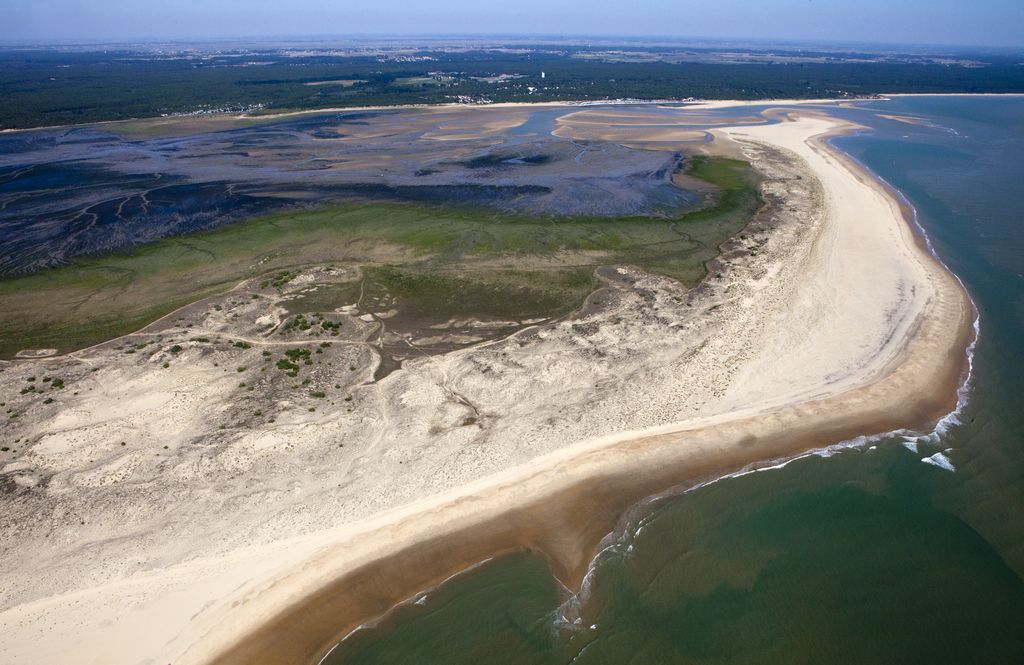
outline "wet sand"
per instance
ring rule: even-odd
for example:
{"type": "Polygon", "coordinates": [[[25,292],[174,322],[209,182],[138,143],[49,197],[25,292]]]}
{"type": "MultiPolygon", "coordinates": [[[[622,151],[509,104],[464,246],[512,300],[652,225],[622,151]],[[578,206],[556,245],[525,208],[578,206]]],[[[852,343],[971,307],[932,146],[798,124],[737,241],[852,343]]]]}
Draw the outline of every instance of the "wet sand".
{"type": "MultiPolygon", "coordinates": [[[[688,486],[722,475],[757,460],[790,456],[865,434],[880,434],[908,425],[903,413],[886,415],[886,408],[875,413],[875,422],[861,420],[866,414],[834,418],[832,410],[841,411],[846,400],[826,401],[766,419],[712,427],[699,432],[685,432],[638,439],[576,459],[568,460],[540,476],[496,486],[495,493],[524,495],[535,489],[542,495],[505,512],[490,512],[481,522],[438,532],[433,521],[429,529],[416,528],[415,522],[390,529],[389,538],[404,539],[403,527],[409,528],[409,547],[397,549],[334,579],[278,615],[210,662],[222,665],[249,663],[316,662],[340,639],[364,623],[375,621],[395,606],[481,562],[512,551],[531,550],[543,553],[557,578],[571,590],[578,590],[602,539],[613,531],[624,513],[639,501],[677,486],[688,486]],[[552,482],[566,485],[550,494],[542,493],[552,482]]],[[[914,415],[928,425],[952,409],[956,398],[918,404],[914,415]]],[[[952,355],[941,386],[953,396],[964,364],[962,354],[952,355]]],[[[312,564],[328,572],[336,563],[326,559],[312,564]]],[[[458,517],[440,513],[431,517],[458,524],[458,517]]],[[[960,341],[966,345],[971,335],[967,330],[960,341]]],[[[486,510],[486,499],[480,499],[477,509],[486,510]]]]}

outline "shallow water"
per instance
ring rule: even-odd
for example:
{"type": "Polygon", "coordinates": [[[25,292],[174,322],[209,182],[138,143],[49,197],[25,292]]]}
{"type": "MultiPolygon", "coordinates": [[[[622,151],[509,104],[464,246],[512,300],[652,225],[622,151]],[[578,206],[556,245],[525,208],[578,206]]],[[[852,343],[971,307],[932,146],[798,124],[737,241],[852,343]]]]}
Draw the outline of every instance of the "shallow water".
{"type": "Polygon", "coordinates": [[[446,584],[374,628],[358,631],[331,654],[326,663],[474,663],[1017,663],[1024,662],[1024,378],[1024,237],[1021,227],[1021,186],[1024,182],[1024,98],[905,98],[841,112],[873,129],[835,142],[903,192],[914,206],[940,257],[962,278],[979,308],[981,335],[976,348],[970,397],[959,420],[933,440],[912,445],[897,437],[823,457],[807,457],[772,470],[722,480],[651,506],[595,564],[585,599],[566,599],[538,555],[522,554],[492,561],[446,584]],[[877,117],[874,112],[919,117],[925,124],[909,124],[877,117]],[[953,471],[923,459],[952,463],[953,471]]]}

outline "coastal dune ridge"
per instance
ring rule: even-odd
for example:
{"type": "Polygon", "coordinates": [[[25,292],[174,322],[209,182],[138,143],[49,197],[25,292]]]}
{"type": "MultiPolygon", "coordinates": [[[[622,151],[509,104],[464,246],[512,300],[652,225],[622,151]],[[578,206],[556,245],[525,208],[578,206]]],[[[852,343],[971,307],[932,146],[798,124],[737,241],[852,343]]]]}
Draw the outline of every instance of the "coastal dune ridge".
{"type": "MultiPolygon", "coordinates": [[[[716,415],[572,445],[520,467],[486,478],[445,497],[429,499],[380,519],[342,544],[326,545],[298,571],[270,583],[248,599],[252,618],[248,632],[239,620],[234,644],[224,638],[232,631],[213,631],[187,652],[189,662],[270,663],[286,658],[317,663],[345,635],[481,561],[508,552],[527,549],[543,553],[559,581],[578,591],[601,540],[614,530],[629,507],[672,486],[693,485],[763,460],[791,458],[840,441],[874,438],[919,427],[926,430],[960,405],[960,387],[966,380],[975,321],[973,307],[961,284],[933,255],[894,193],[864,168],[829,144],[829,138],[856,130],[852,124],[812,112],[777,111],[779,124],[712,129],[716,139],[736,141],[742,149],[765,145],[794,155],[825,190],[823,224],[802,236],[797,250],[775,258],[782,268],[804,268],[796,278],[825,307],[835,302],[846,311],[841,325],[829,331],[841,338],[814,341],[827,352],[861,335],[879,346],[862,346],[868,352],[854,372],[800,385],[788,364],[769,373],[772,389],[754,392],[758,401],[716,415]],[[890,254],[873,257],[879,264],[899,260],[898,289],[915,295],[905,300],[906,311],[888,314],[901,322],[875,340],[878,330],[858,330],[855,321],[870,310],[877,281],[895,277],[884,270],[843,275],[835,266],[854,255],[856,267],[870,266],[872,245],[857,244],[869,233],[888,240],[890,254]],[[209,646],[220,640],[228,648],[218,651],[209,646]]],[[[794,338],[780,325],[763,348],[794,338]]],[[[765,365],[750,361],[747,376],[766,370],[765,365]]],[[[807,358],[794,353],[791,362],[807,358]]]]}
{"type": "MultiPolygon", "coordinates": [[[[820,111],[779,103],[763,114],[772,124],[711,125],[711,150],[749,161],[762,177],[763,206],[741,235],[725,243],[702,284],[687,291],[678,282],[626,266],[604,269],[605,289],[620,293],[617,307],[604,312],[583,308],[576,319],[593,331],[570,338],[573,320],[408,364],[373,387],[381,403],[399,405],[374,441],[384,478],[358,478],[328,506],[350,511],[321,528],[256,519],[241,500],[237,513],[201,518],[187,556],[160,534],[125,535],[140,556],[172,550],[163,564],[106,579],[86,562],[62,561],[66,584],[37,591],[28,573],[11,566],[0,581],[18,600],[0,605],[0,626],[9,637],[0,657],[15,662],[61,663],[164,662],[194,664],[317,663],[352,631],[386,617],[390,610],[485,560],[520,550],[538,551],[568,590],[579,591],[602,541],[620,527],[627,512],[645,499],[845,441],[913,430],[927,431],[962,404],[977,316],[962,283],[933,254],[905,199],[829,142],[860,127],[820,111]],[[427,448],[401,466],[386,451],[416,445],[409,424],[438,407],[428,399],[437,385],[472,396],[478,404],[507,402],[507,411],[474,447],[464,469],[460,450],[427,448]],[[479,378],[475,363],[518,353],[519,369],[508,369],[493,386],[479,378]],[[571,356],[568,349],[603,348],[608,354],[571,356]],[[236,543],[253,536],[252,544],[219,551],[222,542],[236,543]],[[612,376],[611,389],[597,388],[603,372],[612,376]],[[53,625],[75,627],[55,635],[53,625]]],[[[669,115],[753,104],[717,102],[661,111],[669,115]]],[[[630,141],[660,140],[662,129],[630,127],[630,141]]],[[[315,502],[323,496],[310,490],[296,500],[315,502]]],[[[198,368],[183,379],[202,385],[198,368]]]]}

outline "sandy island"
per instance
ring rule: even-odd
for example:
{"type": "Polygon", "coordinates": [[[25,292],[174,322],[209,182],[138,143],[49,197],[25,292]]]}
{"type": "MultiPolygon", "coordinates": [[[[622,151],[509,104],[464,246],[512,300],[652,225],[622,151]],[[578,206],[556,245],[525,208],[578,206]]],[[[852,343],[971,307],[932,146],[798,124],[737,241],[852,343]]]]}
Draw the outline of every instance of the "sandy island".
{"type": "MultiPolygon", "coordinates": [[[[673,281],[621,267],[605,275],[611,306],[569,321],[411,364],[372,387],[374,398],[390,406],[383,421],[356,434],[374,442],[356,465],[327,474],[318,455],[294,451],[304,472],[265,501],[252,474],[265,439],[239,441],[230,461],[237,471],[203,485],[205,457],[173,457],[160,472],[183,481],[167,491],[163,475],[113,495],[132,507],[90,536],[49,527],[4,533],[18,540],[0,573],[0,660],[7,663],[313,663],[346,632],[476,561],[525,546],[544,553],[560,580],[576,588],[601,538],[615,527],[624,510],[650,494],[853,437],[927,425],[953,408],[972,332],[973,308],[958,282],[926,251],[891,192],[825,141],[852,126],[819,113],[777,110],[779,124],[711,128],[716,142],[742,153],[765,175],[765,206],[743,238],[729,242],[706,284],[684,294],[673,281]],[[437,425],[439,418],[463,418],[461,399],[496,423],[472,437],[437,425]],[[159,529],[136,516],[160,505],[181,517],[175,528],[159,529]],[[215,486],[231,493],[230,500],[208,505],[215,486]]],[[[70,410],[60,423],[39,423],[36,465],[116,454],[98,442],[114,436],[160,436],[160,428],[201,427],[202,409],[216,402],[217,389],[206,387],[209,367],[199,365],[155,380],[119,374],[119,385],[70,410]],[[184,399],[197,414],[178,424],[184,399]],[[145,431],[143,421],[164,423],[145,431]]],[[[94,486],[118,486],[127,460],[111,456],[107,466],[88,469],[94,486]]],[[[263,437],[331,437],[340,420],[264,433],[263,437]]],[[[75,492],[78,462],[64,462],[56,491],[75,492]]],[[[79,516],[53,513],[37,519],[72,523],[79,516]]],[[[89,350],[75,358],[89,363],[89,350]]]]}

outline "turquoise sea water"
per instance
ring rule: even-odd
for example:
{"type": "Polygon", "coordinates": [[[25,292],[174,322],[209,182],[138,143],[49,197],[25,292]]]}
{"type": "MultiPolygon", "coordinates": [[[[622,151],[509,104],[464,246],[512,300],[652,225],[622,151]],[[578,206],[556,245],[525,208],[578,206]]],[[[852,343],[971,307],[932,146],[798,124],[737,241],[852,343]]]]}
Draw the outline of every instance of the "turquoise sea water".
{"type": "Polygon", "coordinates": [[[726,479],[653,505],[595,563],[585,598],[568,600],[539,557],[523,553],[487,563],[402,608],[378,627],[359,631],[340,645],[325,662],[333,664],[401,664],[892,663],[1024,663],[1024,200],[1024,98],[903,98],[842,112],[873,129],[835,143],[895,186],[912,202],[939,255],[963,280],[980,310],[980,330],[968,403],[955,423],[933,440],[912,445],[899,438],[794,461],[780,468],[726,479]],[[874,112],[918,117],[923,124],[908,124],[878,117],[874,112]]]}

